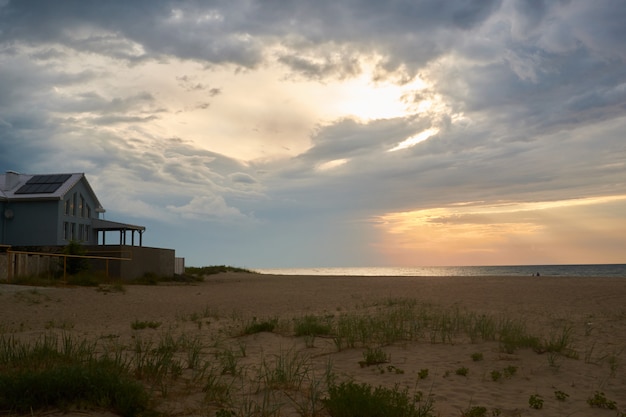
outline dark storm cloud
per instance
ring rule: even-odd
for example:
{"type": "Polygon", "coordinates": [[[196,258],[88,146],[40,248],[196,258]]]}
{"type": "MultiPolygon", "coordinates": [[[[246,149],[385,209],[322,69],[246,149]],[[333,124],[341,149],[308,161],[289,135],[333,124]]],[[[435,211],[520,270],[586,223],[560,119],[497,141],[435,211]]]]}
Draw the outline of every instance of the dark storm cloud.
{"type": "Polygon", "coordinates": [[[356,68],[348,54],[368,51],[384,55],[384,66],[389,70],[409,62],[414,68],[446,50],[438,36],[445,37],[444,30],[458,31],[458,36],[487,19],[498,7],[499,1],[459,1],[455,2],[425,1],[421,2],[403,1],[384,3],[370,1],[270,2],[219,1],[211,2],[138,1],[128,2],[73,1],[53,2],[42,0],[10,1],[0,10],[1,38],[4,42],[17,40],[35,43],[61,43],[82,51],[90,51],[131,60],[160,55],[218,63],[228,62],[251,68],[262,61],[265,44],[281,44],[302,51],[311,50],[315,56],[322,56],[344,44],[349,57],[340,60],[328,59],[322,65],[288,52],[280,59],[305,74],[329,72],[329,68],[337,66],[348,73],[356,68]],[[134,44],[143,46],[143,52],[135,51],[134,44]]]}

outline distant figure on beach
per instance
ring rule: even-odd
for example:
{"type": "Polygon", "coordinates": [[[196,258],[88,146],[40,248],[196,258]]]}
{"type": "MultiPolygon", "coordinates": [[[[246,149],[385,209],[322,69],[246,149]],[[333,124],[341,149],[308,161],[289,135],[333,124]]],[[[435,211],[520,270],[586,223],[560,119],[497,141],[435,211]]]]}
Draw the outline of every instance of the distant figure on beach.
{"type": "Polygon", "coordinates": [[[534,275],[538,277],[540,276],[540,273],[538,272],[534,275]]]}

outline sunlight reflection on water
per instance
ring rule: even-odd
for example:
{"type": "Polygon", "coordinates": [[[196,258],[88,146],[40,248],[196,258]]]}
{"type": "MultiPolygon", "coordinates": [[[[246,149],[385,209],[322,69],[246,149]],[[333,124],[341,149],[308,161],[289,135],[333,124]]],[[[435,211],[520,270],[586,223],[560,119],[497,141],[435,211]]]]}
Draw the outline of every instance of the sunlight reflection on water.
{"type": "Polygon", "coordinates": [[[538,273],[542,276],[569,276],[592,277],[626,277],[626,264],[597,264],[595,265],[532,265],[510,266],[461,266],[451,267],[447,266],[433,267],[341,267],[319,268],[267,268],[255,269],[255,271],[266,274],[285,275],[322,275],[345,276],[533,276],[538,273]]]}

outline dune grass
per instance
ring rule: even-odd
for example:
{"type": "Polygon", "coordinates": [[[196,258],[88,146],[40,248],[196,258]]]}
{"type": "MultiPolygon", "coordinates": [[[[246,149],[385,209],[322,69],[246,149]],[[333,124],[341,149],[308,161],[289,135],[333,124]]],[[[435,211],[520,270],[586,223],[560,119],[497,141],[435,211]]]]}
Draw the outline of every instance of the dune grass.
{"type": "MultiPolygon", "coordinates": [[[[361,384],[334,373],[330,354],[327,368],[321,372],[315,362],[314,336],[323,336],[324,355],[331,353],[334,347],[336,352],[348,349],[364,349],[363,362],[368,365],[390,362],[385,346],[410,342],[444,344],[495,342],[503,353],[511,353],[521,349],[531,349],[539,353],[549,352],[569,358],[576,358],[573,332],[570,327],[553,328],[549,334],[533,335],[523,319],[479,314],[454,307],[443,308],[406,299],[390,299],[339,314],[304,315],[290,319],[244,317],[237,315],[228,316],[208,307],[200,314],[178,316],[178,325],[163,329],[160,322],[134,320],[130,325],[135,330],[130,341],[123,342],[107,339],[110,345],[104,346],[67,336],[45,336],[32,343],[21,342],[12,337],[0,335],[0,409],[15,413],[51,408],[67,410],[79,407],[94,407],[108,409],[124,416],[146,415],[159,400],[195,392],[204,397],[204,404],[218,416],[279,415],[285,406],[304,417],[325,416],[337,417],[368,416],[375,409],[387,416],[434,416],[434,401],[400,387],[391,388],[361,384]],[[257,333],[271,331],[294,341],[294,347],[275,353],[256,353],[256,363],[246,357],[246,341],[258,337],[257,333]],[[207,331],[193,325],[194,321],[209,316],[220,322],[220,329],[232,327],[238,331],[218,334],[219,339],[209,340],[207,331]],[[306,338],[306,349],[296,347],[297,338],[306,338]],[[368,404],[363,410],[357,404],[368,404]]],[[[510,366],[491,372],[491,380],[498,381],[514,376],[518,368],[510,366]]],[[[468,368],[462,366],[456,369],[457,374],[472,377],[468,368]]],[[[416,378],[421,380],[429,376],[425,367],[416,378]]],[[[471,356],[472,363],[482,359],[482,354],[476,353],[471,356]]]]}
{"type": "Polygon", "coordinates": [[[147,410],[149,401],[148,394],[142,385],[132,378],[130,371],[125,363],[113,357],[96,355],[95,345],[84,341],[77,341],[69,337],[61,338],[46,336],[33,343],[23,343],[11,337],[0,336],[0,409],[15,413],[24,413],[52,407],[66,409],[78,406],[86,406],[110,409],[123,416],[135,416],[147,410]]]}

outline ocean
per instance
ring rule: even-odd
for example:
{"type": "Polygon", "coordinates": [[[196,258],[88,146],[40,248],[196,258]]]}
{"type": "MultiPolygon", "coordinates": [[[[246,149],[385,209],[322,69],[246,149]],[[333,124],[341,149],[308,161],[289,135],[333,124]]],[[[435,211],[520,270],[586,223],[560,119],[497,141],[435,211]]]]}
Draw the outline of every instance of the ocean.
{"type": "Polygon", "coordinates": [[[322,275],[345,276],[537,276],[565,276],[588,277],[626,277],[626,264],[591,264],[589,265],[528,265],[506,266],[453,266],[417,267],[341,267],[319,268],[297,268],[255,269],[256,272],[268,274],[283,275],[322,275]]]}

